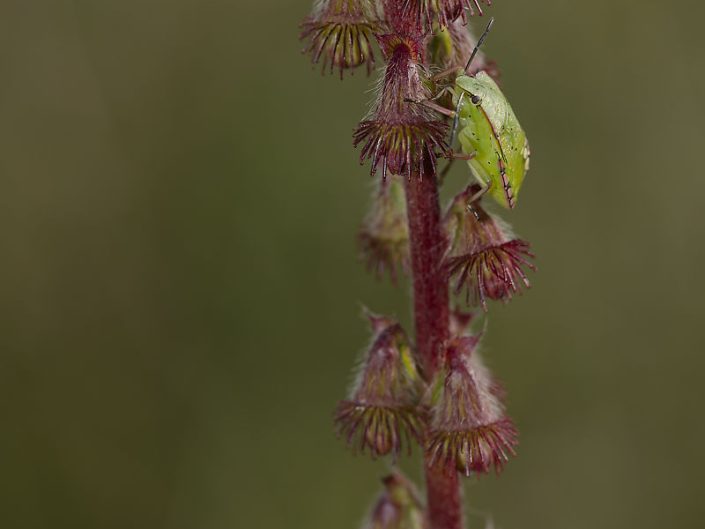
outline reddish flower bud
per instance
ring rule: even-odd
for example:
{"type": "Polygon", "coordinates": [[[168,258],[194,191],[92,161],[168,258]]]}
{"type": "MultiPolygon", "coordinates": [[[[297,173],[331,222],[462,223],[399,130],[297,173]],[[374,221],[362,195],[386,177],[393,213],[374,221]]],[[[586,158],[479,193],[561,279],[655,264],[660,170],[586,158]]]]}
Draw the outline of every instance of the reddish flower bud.
{"type": "Polygon", "coordinates": [[[424,426],[417,405],[421,381],[407,336],[399,324],[390,319],[372,316],[371,321],[375,335],[354,386],[350,399],[339,403],[335,418],[339,434],[345,437],[350,446],[363,452],[369,450],[373,458],[391,453],[397,456],[406,442],[410,452],[410,436],[420,442],[424,426]]]}
{"type": "Polygon", "coordinates": [[[409,237],[404,189],[403,185],[396,177],[382,181],[375,195],[372,209],[365,220],[358,236],[358,240],[362,255],[368,269],[380,277],[387,271],[392,280],[396,284],[397,275],[399,271],[407,273],[409,269],[409,237]]]}
{"type": "Polygon", "coordinates": [[[370,118],[361,122],[354,134],[354,146],[362,145],[361,162],[368,158],[371,162],[371,173],[375,175],[378,165],[382,165],[384,178],[389,173],[397,175],[405,174],[410,177],[414,172],[423,177],[428,166],[435,172],[437,151],[445,153],[447,149],[445,137],[448,127],[435,113],[420,103],[428,98],[428,92],[423,83],[418,62],[423,51],[422,39],[418,37],[388,35],[377,37],[388,61],[379,97],[370,118]]]}
{"type": "Polygon", "coordinates": [[[456,277],[456,293],[467,287],[468,298],[473,291],[473,303],[479,302],[487,311],[487,298],[497,300],[508,301],[523,287],[531,287],[523,268],[535,270],[535,266],[528,260],[534,257],[527,242],[517,238],[512,234],[511,229],[498,218],[488,213],[476,202],[470,207],[466,201],[477,192],[479,186],[470,186],[455,198],[446,216],[446,228],[451,245],[446,260],[446,265],[449,275],[456,277]]]}
{"type": "MultiPolygon", "coordinates": [[[[457,20],[466,21],[466,16],[483,15],[483,12],[480,0],[404,0],[404,15],[413,19],[418,27],[430,32],[434,31],[434,25],[438,24],[442,29],[448,26],[453,22],[457,20]]],[[[491,0],[483,0],[486,5],[491,5],[491,0]]]]}
{"type": "Polygon", "coordinates": [[[476,351],[479,337],[463,337],[451,340],[446,352],[446,364],[437,377],[431,391],[431,408],[430,431],[427,444],[427,450],[433,464],[447,465],[468,476],[472,472],[487,473],[493,465],[498,473],[509,456],[514,454],[517,433],[512,421],[505,415],[502,401],[496,392],[496,386],[489,371],[476,351]]]}
{"type": "Polygon", "coordinates": [[[384,489],[370,512],[369,518],[362,529],[422,529],[426,527],[424,516],[423,507],[416,489],[413,484],[398,471],[383,479],[384,489]]]}
{"type": "Polygon", "coordinates": [[[376,0],[317,0],[312,13],[302,24],[301,38],[308,41],[308,45],[303,52],[311,54],[313,63],[318,63],[323,57],[323,72],[329,64],[331,73],[338,67],[342,79],[345,70],[355,68],[363,64],[367,64],[367,73],[371,73],[374,63],[374,54],[372,46],[372,35],[381,29],[381,23],[376,0]]]}

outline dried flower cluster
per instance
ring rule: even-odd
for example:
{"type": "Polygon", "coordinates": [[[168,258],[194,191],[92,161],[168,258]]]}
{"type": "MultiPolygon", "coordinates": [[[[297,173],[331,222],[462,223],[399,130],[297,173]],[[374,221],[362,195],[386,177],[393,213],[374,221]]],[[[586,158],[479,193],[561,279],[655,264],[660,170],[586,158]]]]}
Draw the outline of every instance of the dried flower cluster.
{"type": "Polygon", "coordinates": [[[363,223],[358,236],[360,250],[369,270],[379,277],[388,272],[395,285],[399,274],[409,272],[409,232],[407,222],[407,215],[403,184],[398,178],[392,178],[381,181],[373,200],[373,207],[363,223]]]}
{"type": "Polygon", "coordinates": [[[529,261],[535,256],[530,252],[528,243],[515,237],[508,226],[497,217],[488,213],[477,203],[472,206],[473,214],[468,214],[467,200],[477,192],[477,186],[472,185],[455,197],[446,216],[446,229],[449,236],[450,246],[446,262],[448,272],[456,281],[455,289],[458,293],[466,286],[468,295],[475,303],[479,302],[487,311],[487,299],[508,301],[524,287],[528,288],[530,284],[524,271],[526,269],[534,270],[535,266],[529,261]]]}
{"type": "Polygon", "coordinates": [[[378,39],[387,61],[382,90],[370,118],[361,122],[354,134],[354,146],[362,144],[361,161],[367,159],[371,160],[371,171],[374,176],[378,165],[382,166],[384,179],[388,173],[410,177],[414,172],[423,175],[427,166],[435,173],[437,152],[444,153],[447,149],[445,142],[448,125],[438,120],[432,109],[408,102],[426,100],[430,95],[422,81],[422,70],[419,62],[423,54],[423,37],[417,36],[383,35],[378,39]]]}
{"type": "Polygon", "coordinates": [[[374,34],[382,28],[378,3],[373,0],[318,0],[311,14],[303,23],[302,38],[308,40],[309,44],[306,51],[312,54],[313,62],[317,63],[322,60],[324,72],[328,66],[331,72],[338,68],[342,79],[344,71],[366,64],[368,73],[372,71],[374,60],[373,44],[374,34]]]}
{"type": "MultiPolygon", "coordinates": [[[[373,334],[348,398],[338,404],[334,419],[339,434],[354,451],[376,457],[391,456],[393,461],[418,444],[426,462],[428,501],[424,504],[413,485],[398,470],[383,480],[385,488],[369,514],[365,529],[461,529],[462,518],[457,477],[499,472],[516,450],[517,432],[505,409],[504,391],[485,364],[479,352],[482,335],[471,330],[479,309],[489,311],[489,300],[507,302],[529,285],[527,270],[534,270],[529,244],[515,236],[505,222],[487,210],[482,200],[487,190],[475,183],[468,184],[452,201],[442,216],[437,195],[442,178],[438,165],[460,158],[471,160],[476,153],[457,153],[449,140],[451,127],[457,125],[461,100],[453,89],[454,74],[498,80],[498,67],[484,56],[467,27],[470,16],[482,15],[490,0],[317,0],[310,16],[302,23],[305,52],[326,71],[343,73],[364,65],[370,74],[378,51],[384,61],[376,99],[367,117],[354,129],[353,144],[360,149],[360,162],[369,162],[371,175],[380,174],[373,198],[373,206],[357,235],[363,262],[378,278],[388,274],[395,284],[401,275],[412,275],[415,300],[416,341],[412,340],[396,319],[369,314],[373,334]],[[470,307],[470,311],[449,310],[451,291],[470,307]]],[[[500,155],[485,157],[509,197],[511,193],[506,161],[500,155]]],[[[485,125],[494,135],[492,149],[502,150],[501,124],[488,115],[485,125]]],[[[525,152],[528,168],[528,144],[511,152],[525,152]]],[[[480,98],[472,95],[472,105],[480,105],[480,98]]],[[[470,126],[465,134],[481,133],[470,126]]]]}
{"type": "Polygon", "coordinates": [[[421,379],[412,356],[411,347],[405,332],[398,323],[384,317],[370,316],[375,335],[355,384],[351,398],[339,404],[336,419],[340,432],[352,446],[363,452],[368,449],[373,457],[400,452],[404,443],[411,449],[410,436],[419,441],[423,438],[422,421],[417,412],[421,379]]]}
{"type": "Polygon", "coordinates": [[[438,462],[455,468],[468,477],[472,472],[487,473],[493,465],[498,472],[513,453],[516,442],[516,431],[511,420],[504,414],[503,393],[500,385],[495,381],[476,350],[479,340],[478,336],[460,336],[450,340],[447,347],[444,366],[437,374],[431,389],[430,406],[432,413],[429,423],[427,449],[432,463],[438,462]]]}

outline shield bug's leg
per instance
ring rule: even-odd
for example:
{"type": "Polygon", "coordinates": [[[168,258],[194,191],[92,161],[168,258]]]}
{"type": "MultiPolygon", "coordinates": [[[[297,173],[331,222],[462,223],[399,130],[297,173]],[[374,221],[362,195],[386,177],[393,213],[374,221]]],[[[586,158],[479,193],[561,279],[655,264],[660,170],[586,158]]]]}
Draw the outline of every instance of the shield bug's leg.
{"type": "Polygon", "coordinates": [[[453,117],[456,115],[453,111],[446,108],[438,104],[431,100],[425,100],[417,101],[410,99],[405,99],[405,102],[415,104],[421,105],[436,111],[448,117],[453,117]]]}
{"type": "Polygon", "coordinates": [[[450,87],[446,87],[441,90],[440,90],[438,94],[430,99],[432,101],[436,101],[438,100],[446,94],[450,92],[450,87]]]}
{"type": "MultiPolygon", "coordinates": [[[[456,108],[452,127],[450,141],[449,145],[452,146],[455,141],[458,127],[459,123],[459,119],[460,111],[466,91],[462,89],[456,108]]],[[[472,103],[477,106],[481,105],[481,99],[477,96],[473,94],[470,94],[472,103]]]]}
{"type": "Polygon", "coordinates": [[[457,160],[461,160],[468,161],[474,159],[477,153],[473,152],[468,154],[467,153],[463,153],[455,152],[451,151],[449,155],[446,157],[448,158],[452,161],[457,160]]]}
{"type": "Polygon", "coordinates": [[[490,190],[492,186],[491,182],[483,182],[479,185],[480,189],[473,194],[468,201],[469,206],[478,201],[490,190]]]}
{"type": "Polygon", "coordinates": [[[454,164],[455,158],[451,158],[446,165],[443,170],[439,173],[438,178],[439,186],[443,184],[445,178],[454,164]]]}
{"type": "Polygon", "coordinates": [[[440,80],[453,74],[456,74],[461,71],[459,67],[451,67],[436,74],[431,77],[431,79],[434,83],[440,80]]]}
{"type": "Polygon", "coordinates": [[[480,217],[477,211],[473,206],[474,203],[479,201],[492,187],[492,183],[483,181],[479,184],[480,189],[473,194],[468,201],[468,209],[473,213],[477,220],[480,220],[480,217]]]}
{"type": "Polygon", "coordinates": [[[451,131],[451,134],[449,142],[449,146],[452,148],[456,138],[457,129],[459,124],[459,120],[460,112],[461,107],[465,93],[465,91],[461,89],[460,94],[453,118],[453,123],[451,131]]]}
{"type": "Polygon", "coordinates": [[[439,174],[439,183],[442,184],[445,178],[449,172],[453,165],[456,160],[461,160],[468,161],[474,158],[476,154],[475,152],[468,154],[455,152],[451,151],[447,156],[449,160],[445,167],[439,174]]]}
{"type": "Polygon", "coordinates": [[[439,175],[439,182],[443,182],[445,178],[454,164],[455,160],[454,158],[451,158],[446,165],[439,175]]]}

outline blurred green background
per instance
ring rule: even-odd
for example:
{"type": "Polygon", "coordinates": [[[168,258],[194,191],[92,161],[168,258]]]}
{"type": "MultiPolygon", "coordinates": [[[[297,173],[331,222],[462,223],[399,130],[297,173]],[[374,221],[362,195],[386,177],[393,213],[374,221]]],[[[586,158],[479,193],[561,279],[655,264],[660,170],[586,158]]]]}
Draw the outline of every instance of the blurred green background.
{"type": "MultiPolygon", "coordinates": [[[[10,528],[356,529],[387,465],[351,456],[332,434],[331,415],[335,402],[345,394],[351,368],[368,338],[360,304],[409,320],[408,283],[396,289],[367,275],[356,259],[354,236],[370,190],[370,180],[351,146],[351,132],[370,100],[369,80],[359,74],[342,84],[336,77],[321,77],[300,54],[297,24],[308,11],[309,1],[175,0],[1,0],[0,19],[0,526],[10,528]]],[[[486,49],[502,66],[504,87],[532,141],[532,168],[517,211],[506,217],[534,245],[540,267],[530,292],[505,307],[493,306],[485,357],[509,389],[509,410],[521,428],[521,450],[500,479],[489,477],[466,484],[470,527],[481,528],[488,513],[502,529],[689,528],[699,526],[705,516],[703,390],[705,293],[704,132],[703,8],[702,2],[495,0],[497,24],[486,49]]],[[[458,170],[449,183],[459,189],[465,174],[458,170]]],[[[418,463],[405,465],[416,476],[418,463]]]]}

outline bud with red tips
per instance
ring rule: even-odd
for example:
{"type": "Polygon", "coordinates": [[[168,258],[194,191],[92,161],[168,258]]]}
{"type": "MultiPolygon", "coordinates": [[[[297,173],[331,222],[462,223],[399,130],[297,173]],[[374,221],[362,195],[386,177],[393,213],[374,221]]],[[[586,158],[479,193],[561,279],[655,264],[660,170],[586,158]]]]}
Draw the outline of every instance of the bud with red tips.
{"type": "Polygon", "coordinates": [[[360,250],[368,269],[380,277],[387,271],[390,275],[393,283],[395,283],[399,272],[407,273],[409,269],[409,234],[407,220],[406,204],[403,185],[396,177],[381,182],[375,195],[372,209],[366,218],[358,235],[360,250]]]}
{"type": "Polygon", "coordinates": [[[335,419],[339,432],[353,449],[364,452],[368,450],[373,457],[399,453],[405,443],[411,449],[410,442],[412,437],[419,443],[423,432],[423,422],[417,405],[421,381],[407,336],[401,326],[391,319],[372,316],[371,321],[375,335],[353,389],[351,398],[340,403],[337,409],[335,419]]]}
{"type": "Polygon", "coordinates": [[[447,149],[445,138],[448,128],[436,112],[419,103],[429,98],[429,93],[422,81],[422,70],[419,63],[423,53],[423,40],[422,36],[398,35],[384,35],[377,38],[388,61],[378,99],[370,118],[361,122],[354,134],[354,146],[362,145],[360,161],[371,160],[371,171],[373,175],[381,164],[384,178],[389,173],[396,175],[424,175],[428,169],[435,173],[438,152],[446,153],[447,149]]]}
{"type": "Polygon", "coordinates": [[[466,286],[469,297],[473,292],[473,302],[479,302],[487,311],[487,299],[508,301],[524,287],[529,288],[530,284],[523,269],[536,270],[530,259],[535,257],[530,251],[529,244],[513,235],[510,228],[498,218],[488,213],[476,202],[470,206],[467,200],[478,191],[478,186],[470,186],[455,198],[446,216],[446,228],[451,247],[445,260],[449,275],[455,278],[456,284],[455,289],[458,293],[466,286]]]}
{"type": "Polygon", "coordinates": [[[363,529],[425,529],[426,525],[424,517],[423,507],[415,486],[398,471],[383,479],[384,489],[371,511],[367,522],[363,525],[363,529]]]}
{"type": "Polygon", "coordinates": [[[493,466],[498,473],[503,465],[514,452],[517,433],[511,420],[505,415],[503,403],[490,373],[475,350],[479,337],[462,337],[451,340],[446,351],[446,364],[437,377],[431,389],[430,403],[431,413],[427,450],[432,463],[455,468],[466,476],[472,472],[487,473],[493,466]]]}
{"type": "Polygon", "coordinates": [[[372,46],[373,36],[382,26],[380,11],[376,0],[317,0],[312,13],[302,24],[301,38],[308,41],[308,46],[304,51],[311,54],[313,62],[317,63],[323,58],[323,71],[329,64],[331,73],[338,67],[342,79],[345,70],[355,68],[363,64],[367,64],[367,73],[371,73],[374,63],[374,54],[372,46]]]}

